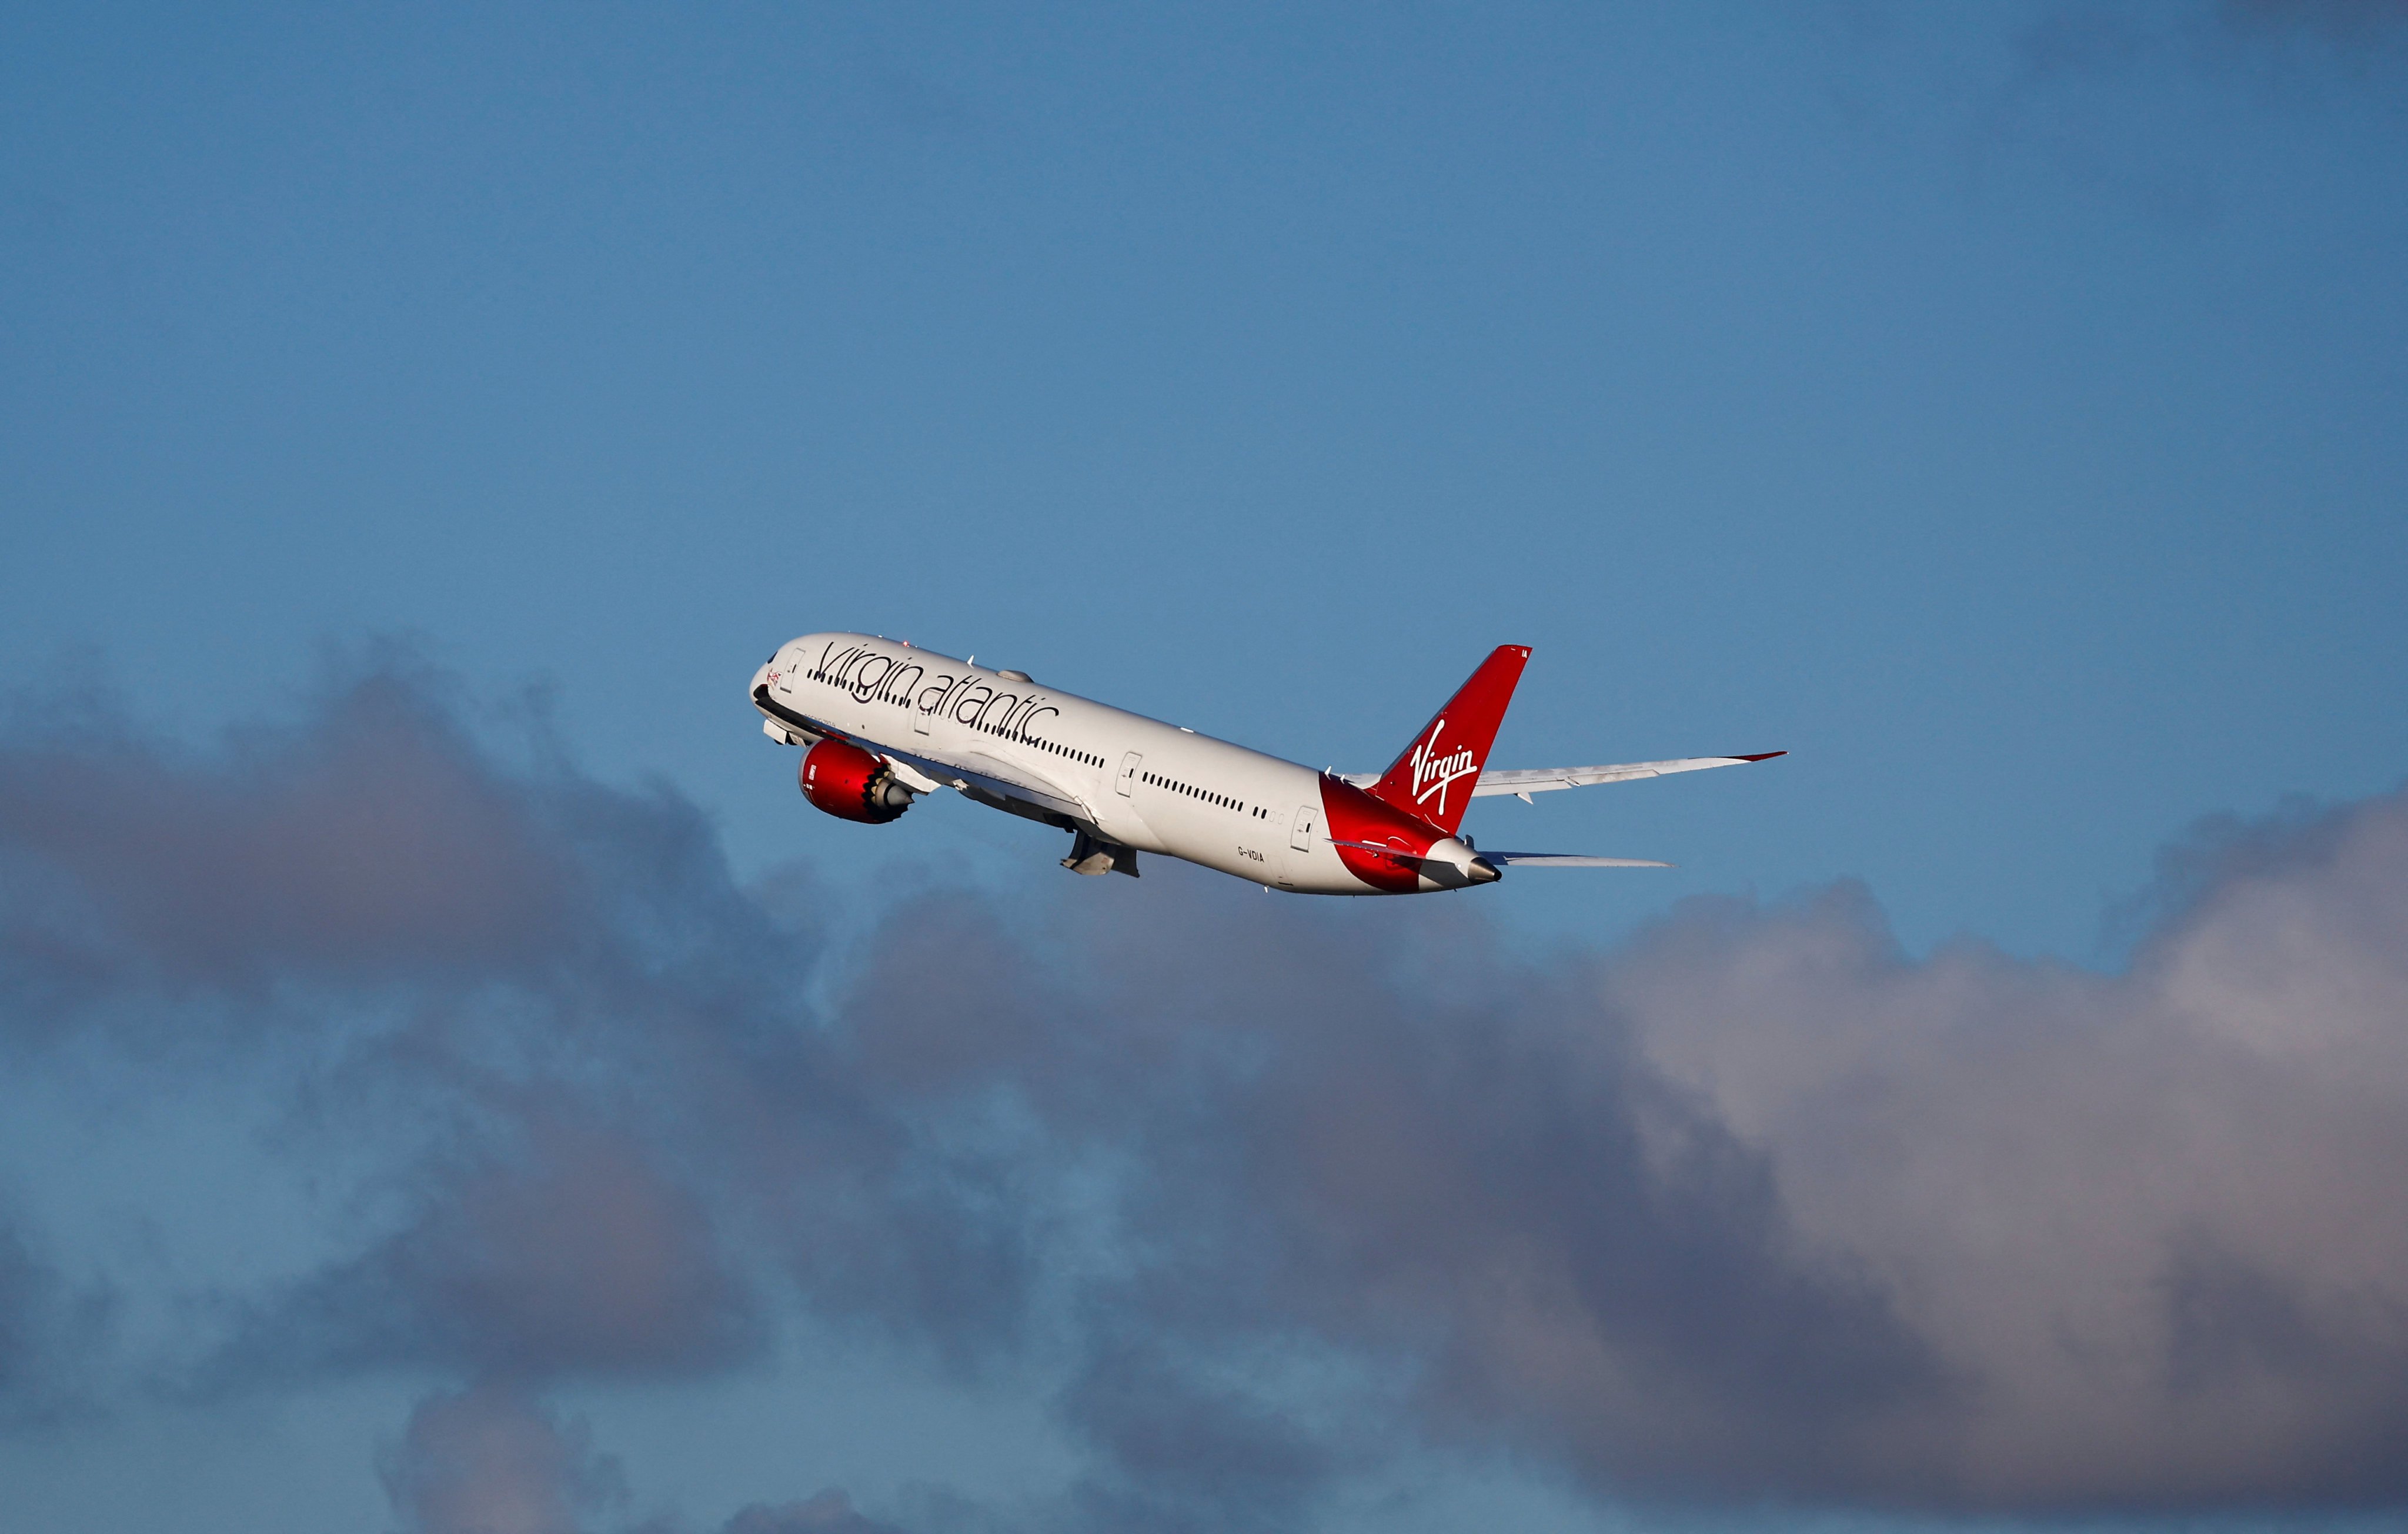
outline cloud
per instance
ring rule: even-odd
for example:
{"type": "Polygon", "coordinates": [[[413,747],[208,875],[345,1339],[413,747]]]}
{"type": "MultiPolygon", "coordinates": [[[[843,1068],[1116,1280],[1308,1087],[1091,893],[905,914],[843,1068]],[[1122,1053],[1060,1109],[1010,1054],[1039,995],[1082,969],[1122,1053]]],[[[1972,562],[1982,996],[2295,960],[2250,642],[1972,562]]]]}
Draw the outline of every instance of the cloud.
{"type": "Polygon", "coordinates": [[[724,1524],[722,1534],[903,1534],[896,1526],[869,1518],[856,1511],[844,1492],[829,1489],[804,1500],[772,1506],[756,1504],[740,1510],[724,1524]]]}
{"type": "Polygon", "coordinates": [[[2399,1504],[2408,1487],[2396,1450],[2408,1407],[2408,797],[2398,796],[2204,835],[2171,870],[2158,920],[2122,975],[2014,958],[1970,940],[1922,960],[1899,952],[1868,893],[1844,884],[1776,905],[1702,900],[1677,910],[1625,950],[1533,965],[1503,954],[1469,910],[1435,904],[1368,917],[1223,899],[1200,882],[996,940],[994,912],[947,900],[905,912],[882,938],[843,1020],[868,1062],[890,1035],[908,1059],[1010,1084],[1065,1143],[1106,1147],[1125,1168],[1117,1236],[1145,1259],[1084,1289],[1090,1362],[1062,1402],[1134,1495],[1178,1490],[1226,1511],[1303,1517],[1321,1478],[1353,1468],[1364,1427],[1399,1418],[1433,1442],[1552,1457],[1606,1494],[2013,1512],[2399,1504]],[[996,1007],[971,1006],[936,952],[974,953],[996,1007]]]}
{"type": "Polygon", "coordinates": [[[507,1386],[489,1384],[431,1397],[416,1407],[401,1441],[381,1455],[380,1476],[404,1534],[582,1534],[626,1502],[624,1476],[615,1459],[595,1453],[582,1419],[564,1420],[536,1400],[507,1386]]]}
{"type": "MultiPolygon", "coordinates": [[[[602,1534],[606,1530],[642,1534],[672,1534],[683,1526],[670,1516],[628,1522],[629,1493],[621,1459],[596,1448],[590,1424],[582,1416],[566,1415],[521,1385],[491,1380],[469,1388],[428,1396],[416,1406],[399,1441],[383,1447],[378,1470],[402,1534],[602,1534]]],[[[858,1512],[845,1492],[832,1487],[802,1500],[742,1507],[719,1527],[716,1534],[904,1534],[903,1529],[858,1512]]]]}
{"type": "Polygon", "coordinates": [[[1111,1470],[1074,1489],[1064,1522],[1098,1528],[1240,1528],[1292,1527],[1340,1467],[1340,1453],[1312,1426],[1220,1378],[1219,1360],[1184,1358],[1168,1336],[1127,1336],[1097,1340],[1085,1366],[1065,1392],[1061,1410],[1095,1441],[1111,1470]]]}
{"type": "MultiPolygon", "coordinates": [[[[1117,1446],[1148,1398],[1174,1407],[1180,1370],[1161,1356],[1212,1361],[1314,1346],[1395,1389],[1427,1432],[1480,1445],[1564,1455],[1615,1484],[1730,1494],[1826,1485],[1868,1422],[1926,1412],[1949,1387],[1925,1347],[1855,1271],[1799,1248],[1760,1160],[1656,1077],[1596,996],[1587,966],[1527,968],[1502,954],[1478,922],[1439,914],[1368,943],[1294,914],[1239,903],[1183,913],[1191,956],[1244,952],[1249,965],[1217,979],[1155,966],[1135,933],[1095,931],[1091,948],[1111,986],[1107,1005],[1080,1025],[1124,1030],[1154,1010],[1180,1039],[1092,1100],[1123,1104],[1101,1127],[1141,1155],[1128,1217],[1158,1262],[1107,1298],[1119,1335],[1156,1339],[1154,1386],[1073,1398],[1098,1441],[1117,1446]]],[[[1193,1435],[1202,1478],[1226,1487],[1254,1473],[1240,1455],[1229,1476],[1201,1462],[1281,1435],[1224,1430],[1193,1435]]],[[[1193,1370],[1186,1387],[1233,1428],[1248,1422],[1231,1384],[1201,1389],[1193,1370]]],[[[1288,1450],[1262,1470],[1297,1477],[1307,1423],[1290,1417],[1288,1450]]],[[[1157,1483],[1172,1471],[1122,1449],[1122,1461],[1157,1483]]],[[[1320,1434],[1335,1452],[1348,1445],[1343,1413],[1320,1434]]],[[[1281,1411],[1283,1390],[1256,1401],[1254,1415],[1281,1411]]]]}
{"type": "MultiPolygon", "coordinates": [[[[440,1371],[484,1383],[423,1404],[384,1471],[409,1527],[583,1528],[617,1513],[607,1463],[532,1394],[553,1381],[685,1379],[761,1362],[783,1307],[870,1332],[943,1369],[1052,1378],[1057,1419],[1093,1456],[1048,1520],[1065,1527],[1300,1527],[1335,1493],[1404,1459],[1550,1466],[1607,1498],[1958,1511],[2202,1510],[2408,1503],[2395,1449],[2408,1417],[2408,796],[2204,831],[2171,857],[2127,970],[2111,975],[1960,943],[1925,958],[1899,952],[1869,892],[1842,883],[1781,902],[1693,901],[1620,949],[1517,956],[1468,900],[1282,902],[1178,869],[1106,893],[1067,879],[1051,900],[939,892],[901,905],[846,954],[834,1005],[812,1010],[821,939],[727,873],[706,819],[667,790],[612,790],[549,754],[510,766],[408,667],[384,667],[328,695],[298,724],[191,756],[86,728],[0,735],[0,982],[18,1054],[146,1037],[201,1013],[299,1063],[280,1154],[349,1182],[319,1234],[326,1259],[216,1297],[211,1390],[276,1391],[305,1376],[440,1371]],[[384,817],[367,843],[408,871],[392,893],[355,889],[353,824],[333,806],[373,759],[384,817]]],[[[46,1270],[0,1252],[0,1369],[64,1325],[46,1270]]],[[[825,1497],[739,1513],[763,1528],[877,1527],[825,1497]]]]}
{"type": "Polygon", "coordinates": [[[0,1207],[0,1429],[49,1424],[91,1405],[91,1383],[77,1367],[91,1358],[108,1340],[115,1305],[113,1293],[102,1287],[79,1292],[37,1252],[7,1211],[0,1207]]]}
{"type": "Polygon", "coordinates": [[[499,781],[422,678],[388,668],[332,695],[303,731],[264,730],[233,739],[219,759],[196,762],[108,731],[22,736],[0,757],[0,843],[15,865],[7,934],[17,998],[49,991],[72,999],[83,984],[127,979],[226,985],[303,976],[351,979],[404,972],[488,973],[559,956],[570,946],[574,891],[525,798],[499,781]]]}
{"type": "Polygon", "coordinates": [[[752,1292],[733,1273],[698,1198],[662,1176],[632,1136],[535,1111],[517,1128],[518,1143],[463,1166],[433,1168],[413,1218],[366,1252],[256,1301],[215,1367],[221,1374],[294,1377],[386,1368],[446,1367],[468,1375],[533,1380],[572,1375],[666,1377],[708,1370],[758,1355],[766,1325],[752,1292]]]}
{"type": "Polygon", "coordinates": [[[197,1321],[186,1351],[150,1370],[204,1395],[285,1388],[308,1378],[436,1369],[521,1382],[687,1377],[759,1359],[773,1331],[767,1297],[781,1281],[820,1317],[862,1320],[957,1369],[976,1369],[1022,1324],[1033,1244],[1007,1160],[978,1146],[949,1147],[896,1084],[851,1058],[804,1006],[819,938],[773,908],[791,905],[791,870],[775,895],[738,889],[702,815],[672,793],[614,791],[580,776],[548,743],[512,762],[472,735],[437,679],[405,653],[380,652],[327,686],[294,724],[238,731],[214,751],[170,750],[81,711],[35,709],[0,738],[0,1039],[37,1062],[71,1038],[103,1046],[132,1082],[158,1058],[186,1065],[196,1037],[248,1050],[255,1084],[220,1053],[178,1091],[300,1090],[266,1109],[284,1154],[332,1194],[315,1243],[337,1251],[311,1269],[169,1297],[197,1321]]]}
{"type": "Polygon", "coordinates": [[[1648,1055],[1767,1157],[1804,1238],[1863,1264],[1912,1326],[1976,1386],[1932,1444],[1953,1498],[2000,1504],[2206,1505],[2228,1499],[2400,1499],[2408,1484],[2396,1450],[2408,1385],[2408,1193],[2393,1175],[2408,1149],[2408,800],[2397,795],[2240,838],[2117,977],[2014,960],[1970,942],[1920,964],[1894,953],[1864,896],[1840,893],[1783,911],[1703,907],[1670,923],[1612,973],[1606,995],[1631,1018],[1648,1055]]]}

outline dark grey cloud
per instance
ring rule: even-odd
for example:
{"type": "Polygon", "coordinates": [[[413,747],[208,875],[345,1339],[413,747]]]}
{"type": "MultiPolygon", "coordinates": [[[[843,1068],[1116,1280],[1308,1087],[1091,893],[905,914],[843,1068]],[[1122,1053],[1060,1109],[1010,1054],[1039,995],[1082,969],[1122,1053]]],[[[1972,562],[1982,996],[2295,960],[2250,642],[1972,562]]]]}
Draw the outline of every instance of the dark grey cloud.
{"type": "Polygon", "coordinates": [[[1091,1357],[1063,1395],[1062,1410],[1096,1444],[1111,1471],[1074,1489],[1059,1516],[1066,1526],[1096,1528],[1196,1529],[1293,1527],[1342,1463],[1341,1452],[1312,1425],[1218,1378],[1217,1359],[1181,1356],[1167,1326],[1157,1333],[1096,1340],[1091,1357]]]}
{"type": "MultiPolygon", "coordinates": [[[[1312,906],[1181,874],[1047,903],[939,892],[900,906],[843,958],[850,982],[827,1016],[804,1006],[821,951],[804,903],[738,887],[703,818],[671,793],[611,790],[544,753],[517,766],[489,751],[422,678],[390,666],[335,691],[301,723],[199,755],[56,726],[0,742],[0,1038],[29,1062],[78,1029],[95,1046],[187,1015],[273,1018],[236,1037],[306,1060],[283,1147],[302,1161],[336,1148],[369,1168],[323,1233],[339,1253],[309,1271],[213,1297],[208,1390],[276,1390],[300,1376],[440,1370],[483,1383],[423,1406],[384,1471],[408,1527],[451,1529],[481,1506],[532,1508],[513,1528],[598,1528],[624,1516],[602,1461],[535,1393],[577,1378],[638,1381],[756,1364],[788,1299],[962,1371],[1002,1362],[1058,1378],[1057,1413],[1094,1455],[1044,1527],[1270,1529],[1309,1525],[1331,1492],[1407,1455],[1549,1465],[1610,1497],[1961,1510],[2201,1510],[2407,1503],[2408,1127],[2408,797],[2210,830],[2171,858],[2125,973],[2104,974],[1960,944],[1924,959],[1899,953],[1867,893],[1842,885],[1782,903],[1693,902],[1619,951],[1515,957],[1466,901],[1312,906]],[[408,871],[394,893],[356,891],[352,819],[329,806],[374,758],[384,813],[367,845],[408,871]],[[175,808],[128,832],[94,783],[175,808]]],[[[763,1528],[878,1527],[825,1497],[738,1514],[763,1528]]],[[[67,1325],[46,1300],[1,1338],[0,1367],[67,1325]]],[[[50,1283],[0,1249],[0,1304],[50,1283]]]]}
{"type": "Polygon", "coordinates": [[[115,1306],[112,1293],[100,1287],[79,1291],[41,1254],[6,1208],[0,1206],[0,1430],[47,1424],[93,1405],[92,1382],[80,1367],[108,1343],[115,1306]]]}
{"type": "Polygon", "coordinates": [[[1119,1329],[1068,1401],[1074,1415],[1147,1484],[1170,1473],[1146,1457],[1169,1437],[1192,1439],[1203,1484],[1295,1488],[1316,1459],[1351,1454],[1349,1424],[1264,1426],[1283,1406],[1212,1381],[1213,1363],[1267,1350],[1327,1352],[1323,1367],[1405,1372],[1398,1404],[1428,1433],[1474,1444],[1570,1456],[1603,1483],[1724,1495],[1832,1487],[1858,1469],[1854,1446],[1874,1425],[1945,1404],[1952,1383],[1870,1283],[1797,1245],[1763,1162],[1637,1058],[1586,962],[1529,969],[1498,953],[1480,925],[1453,915],[1416,920],[1369,943],[1256,899],[1173,913],[1194,939],[1170,959],[1115,921],[1085,936],[1107,991],[1081,1029],[1161,1028],[1168,1037],[1090,1096],[1097,1134],[1138,1152],[1145,1170],[1127,1200],[1133,1233],[1161,1258],[1136,1281],[1094,1301],[1119,1329]],[[1197,1424],[1183,1435],[1164,1432],[1135,1408],[1149,1398],[1197,1424]],[[1246,953],[1241,971],[1212,956],[1246,953]]]}
{"type": "Polygon", "coordinates": [[[0,847],[9,860],[7,942],[15,994],[76,993],[79,982],[131,979],[226,985],[321,975],[351,979],[419,971],[481,974],[557,956],[569,945],[576,891],[527,799],[497,778],[425,683],[405,671],[383,670],[335,693],[303,730],[253,730],[208,759],[194,759],[107,730],[24,731],[0,755],[0,847]]]}
{"type": "Polygon", "coordinates": [[[298,1377],[376,1369],[451,1368],[467,1375],[539,1381],[566,1376],[666,1376],[710,1370],[757,1355],[767,1328],[755,1293],[735,1273],[699,1198],[662,1175],[636,1137],[537,1111],[516,1127],[515,1143],[467,1165],[437,1167],[415,1191],[415,1217],[361,1254],[244,1307],[237,1335],[214,1363],[218,1377],[298,1377]]]}
{"type": "Polygon", "coordinates": [[[919,1311],[1001,1215],[955,1210],[939,1157],[918,1157],[906,1176],[910,1128],[852,1082],[798,1005],[817,939],[732,883],[703,817],[673,795],[605,790],[538,748],[513,765],[473,739],[436,681],[404,657],[387,655],[322,695],[295,724],[242,731],[213,751],[169,750],[85,713],[35,710],[0,741],[0,1039],[36,1062],[72,1034],[123,1048],[126,1070],[165,1052],[171,1072],[201,1063],[201,1089],[240,1093],[238,1060],[283,1061],[260,1079],[299,1082],[280,1139],[297,1162],[356,1168],[325,1235],[356,1245],[318,1271],[191,1304],[222,1332],[202,1363],[162,1366],[203,1392],[280,1387],[306,1376],[385,1369],[516,1379],[687,1374],[756,1356],[769,1330],[760,1296],[782,1263],[812,1287],[822,1310],[857,1306],[967,1350],[980,1320],[967,1305],[934,1322],[919,1311]],[[931,1274],[921,1290],[892,1283],[896,1269],[931,1274]]]}

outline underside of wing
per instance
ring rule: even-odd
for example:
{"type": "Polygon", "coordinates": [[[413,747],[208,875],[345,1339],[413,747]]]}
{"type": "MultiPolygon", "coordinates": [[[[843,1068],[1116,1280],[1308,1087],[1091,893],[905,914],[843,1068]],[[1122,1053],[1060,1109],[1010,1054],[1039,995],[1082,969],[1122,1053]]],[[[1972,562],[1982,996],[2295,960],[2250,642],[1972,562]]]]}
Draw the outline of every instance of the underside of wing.
{"type": "Polygon", "coordinates": [[[1494,769],[1483,771],[1472,791],[1473,796],[1511,795],[1527,799],[1531,794],[1602,783],[1627,781],[1762,761],[1786,755],[1786,751],[1763,753],[1675,759],[1641,763],[1537,769],[1494,769]]]}
{"type": "Polygon", "coordinates": [[[1023,764],[1007,763],[982,753],[968,753],[957,759],[946,760],[882,749],[891,760],[905,759],[936,782],[955,788],[970,798],[1031,818],[1067,826],[1086,821],[1088,811],[1076,797],[1023,764]]]}

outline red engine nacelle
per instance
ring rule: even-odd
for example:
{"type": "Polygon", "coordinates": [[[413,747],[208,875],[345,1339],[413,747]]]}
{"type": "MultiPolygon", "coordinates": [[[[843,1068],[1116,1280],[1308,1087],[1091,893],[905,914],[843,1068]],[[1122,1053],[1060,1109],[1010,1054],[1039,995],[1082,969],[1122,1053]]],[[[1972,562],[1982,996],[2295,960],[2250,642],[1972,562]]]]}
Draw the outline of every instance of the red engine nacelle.
{"type": "Polygon", "coordinates": [[[813,807],[840,818],[867,824],[882,824],[899,817],[912,803],[912,795],[895,777],[883,762],[857,747],[834,739],[824,739],[805,753],[798,770],[799,787],[813,807]]]}

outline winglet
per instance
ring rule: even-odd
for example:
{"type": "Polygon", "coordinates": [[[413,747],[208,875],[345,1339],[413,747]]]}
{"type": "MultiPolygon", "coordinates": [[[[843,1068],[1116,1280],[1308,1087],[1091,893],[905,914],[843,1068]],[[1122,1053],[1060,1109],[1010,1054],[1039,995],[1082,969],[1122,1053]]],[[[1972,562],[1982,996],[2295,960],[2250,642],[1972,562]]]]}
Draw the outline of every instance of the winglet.
{"type": "Polygon", "coordinates": [[[1738,754],[1733,759],[1745,762],[1756,762],[1771,759],[1788,754],[1787,751],[1778,751],[1770,753],[1752,754],[1738,754]]]}

